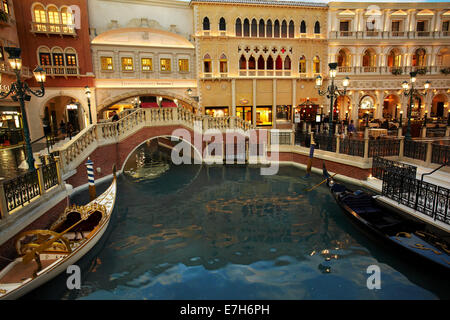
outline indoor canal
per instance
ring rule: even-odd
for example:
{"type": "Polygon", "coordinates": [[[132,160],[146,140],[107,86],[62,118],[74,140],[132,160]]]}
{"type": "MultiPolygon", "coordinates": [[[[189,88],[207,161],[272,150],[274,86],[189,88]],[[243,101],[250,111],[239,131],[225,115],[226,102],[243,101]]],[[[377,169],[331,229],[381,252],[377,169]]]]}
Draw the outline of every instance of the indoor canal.
{"type": "MultiPolygon", "coordinates": [[[[123,173],[119,175],[117,201],[108,229],[99,243],[77,263],[81,270],[81,290],[68,290],[66,284],[68,275],[64,273],[27,295],[23,299],[58,299],[195,300],[230,300],[367,299],[450,299],[449,284],[431,269],[419,266],[366,235],[354,226],[337,205],[325,184],[312,188],[324,180],[316,173],[306,179],[304,170],[291,166],[281,166],[277,175],[263,176],[259,167],[246,165],[173,165],[168,158],[167,153],[144,146],[136,151],[123,173]],[[369,278],[368,267],[375,265],[380,268],[381,288],[369,290],[367,283],[369,278]]],[[[72,203],[83,204],[88,202],[88,190],[72,195],[72,203]]],[[[110,185],[109,181],[97,185],[97,195],[110,185]]]]}

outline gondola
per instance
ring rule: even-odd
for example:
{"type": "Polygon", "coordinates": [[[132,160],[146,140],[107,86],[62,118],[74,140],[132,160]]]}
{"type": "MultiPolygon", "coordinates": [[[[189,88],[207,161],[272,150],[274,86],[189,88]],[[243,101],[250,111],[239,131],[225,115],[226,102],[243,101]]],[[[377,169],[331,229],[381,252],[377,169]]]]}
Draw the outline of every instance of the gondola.
{"type": "Polygon", "coordinates": [[[398,249],[407,255],[414,258],[418,258],[423,262],[436,266],[438,270],[450,271],[450,244],[434,232],[430,232],[425,223],[421,223],[405,217],[394,211],[378,203],[374,197],[367,193],[360,190],[352,191],[342,184],[336,183],[327,171],[325,164],[323,164],[323,175],[326,180],[328,186],[337,203],[348,217],[358,226],[363,230],[387,244],[394,249],[398,249]]]}
{"type": "Polygon", "coordinates": [[[8,264],[0,273],[0,300],[13,300],[19,298],[52,279],[61,273],[66,271],[69,265],[73,265],[92,249],[104,234],[109,224],[114,207],[117,192],[115,172],[113,181],[106,191],[85,206],[69,206],[47,230],[35,230],[22,232],[16,238],[15,244],[18,256],[15,260],[8,264]]]}

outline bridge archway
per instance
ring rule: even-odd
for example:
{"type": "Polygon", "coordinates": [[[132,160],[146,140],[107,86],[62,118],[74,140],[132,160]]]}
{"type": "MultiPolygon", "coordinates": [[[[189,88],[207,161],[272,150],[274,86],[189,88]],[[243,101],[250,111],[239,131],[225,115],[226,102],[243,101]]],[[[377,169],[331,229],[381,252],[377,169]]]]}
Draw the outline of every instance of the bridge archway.
{"type": "Polygon", "coordinates": [[[154,136],[148,138],[140,143],[136,143],[125,158],[122,163],[121,171],[123,172],[128,162],[131,158],[134,153],[145,144],[153,140],[158,139],[164,139],[163,143],[164,142],[174,142],[175,146],[178,142],[185,143],[190,147],[191,153],[192,164],[202,163],[202,152],[198,150],[198,148],[192,144],[192,142],[174,135],[168,134],[164,134],[160,135],[154,136]],[[173,138],[178,140],[172,141],[173,138]]]}
{"type": "MultiPolygon", "coordinates": [[[[156,98],[160,97],[164,100],[172,101],[179,106],[183,107],[195,113],[198,108],[198,102],[184,94],[184,89],[175,91],[170,90],[148,89],[144,89],[142,90],[134,90],[124,91],[113,96],[111,96],[111,92],[106,92],[98,91],[99,101],[97,104],[97,113],[99,119],[105,118],[104,116],[108,109],[112,109],[113,106],[123,104],[131,108],[135,107],[134,104],[135,100],[139,101],[141,97],[152,97],[156,98]],[[101,100],[103,95],[106,99],[101,100]]],[[[155,103],[161,104],[157,99],[155,103]]]]}

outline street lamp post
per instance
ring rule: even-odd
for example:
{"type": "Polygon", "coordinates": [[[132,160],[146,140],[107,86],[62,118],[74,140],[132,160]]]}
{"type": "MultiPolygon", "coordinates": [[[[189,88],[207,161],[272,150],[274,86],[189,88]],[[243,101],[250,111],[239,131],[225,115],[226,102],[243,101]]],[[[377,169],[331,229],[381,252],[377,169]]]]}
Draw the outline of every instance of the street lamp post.
{"type": "Polygon", "coordinates": [[[89,123],[91,124],[94,122],[92,122],[91,105],[90,99],[91,97],[91,92],[89,87],[87,85],[85,88],[85,93],[87,97],[88,104],[89,116],[89,123]]]}
{"type": "Polygon", "coordinates": [[[415,97],[424,96],[426,96],[428,90],[430,86],[430,81],[426,81],[424,85],[426,91],[422,92],[418,91],[414,86],[414,85],[416,81],[417,72],[413,71],[414,72],[410,72],[410,83],[407,82],[409,81],[403,81],[402,86],[404,91],[404,95],[410,98],[409,101],[409,105],[407,111],[407,130],[405,135],[405,139],[410,140],[411,138],[411,118],[412,108],[414,100],[415,97]]]}
{"type": "MultiPolygon", "coordinates": [[[[316,79],[316,89],[318,89],[319,95],[323,96],[327,95],[330,100],[330,107],[329,128],[329,133],[330,139],[334,134],[333,121],[333,117],[334,101],[338,96],[342,96],[346,95],[346,91],[349,84],[349,79],[347,76],[343,81],[344,90],[340,91],[334,82],[337,72],[337,63],[329,63],[329,67],[330,69],[329,73],[331,81],[331,84],[323,91],[320,89],[323,83],[323,78],[319,75],[316,79]]],[[[329,143],[328,149],[331,150],[331,143],[329,143]]]]}
{"type": "Polygon", "coordinates": [[[11,86],[9,92],[0,92],[0,99],[6,99],[10,94],[13,101],[19,101],[23,120],[23,129],[26,147],[28,170],[35,170],[34,161],[27,118],[25,106],[25,101],[30,101],[31,97],[31,94],[37,97],[43,97],[45,93],[44,83],[46,79],[46,73],[39,65],[33,72],[36,80],[40,86],[40,90],[34,91],[30,88],[27,83],[21,80],[22,59],[20,58],[21,52],[21,48],[11,47],[5,47],[4,49],[9,55],[8,61],[16,76],[16,81],[11,86]]]}

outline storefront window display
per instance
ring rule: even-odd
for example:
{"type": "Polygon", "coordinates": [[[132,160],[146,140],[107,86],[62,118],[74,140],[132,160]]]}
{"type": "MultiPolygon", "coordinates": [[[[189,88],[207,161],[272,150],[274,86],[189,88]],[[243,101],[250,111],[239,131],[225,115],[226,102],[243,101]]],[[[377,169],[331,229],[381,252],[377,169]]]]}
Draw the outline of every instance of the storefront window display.
{"type": "Polygon", "coordinates": [[[229,108],[227,107],[205,107],[205,111],[206,115],[213,117],[224,117],[229,115],[229,108]]]}
{"type": "Polygon", "coordinates": [[[252,121],[252,108],[251,106],[249,107],[236,107],[236,116],[246,121],[251,123],[252,121]]]}
{"type": "Polygon", "coordinates": [[[0,112],[0,145],[5,147],[18,144],[23,142],[22,126],[22,122],[21,115],[18,108],[4,108],[0,112]]]}
{"type": "Polygon", "coordinates": [[[271,126],[273,125],[272,108],[271,106],[260,106],[262,107],[257,107],[256,112],[256,122],[257,126],[271,126]]]}
{"type": "Polygon", "coordinates": [[[292,106],[288,105],[278,105],[276,111],[277,109],[277,120],[283,120],[288,121],[292,120],[292,106]]]}

